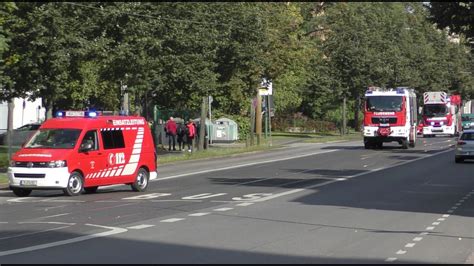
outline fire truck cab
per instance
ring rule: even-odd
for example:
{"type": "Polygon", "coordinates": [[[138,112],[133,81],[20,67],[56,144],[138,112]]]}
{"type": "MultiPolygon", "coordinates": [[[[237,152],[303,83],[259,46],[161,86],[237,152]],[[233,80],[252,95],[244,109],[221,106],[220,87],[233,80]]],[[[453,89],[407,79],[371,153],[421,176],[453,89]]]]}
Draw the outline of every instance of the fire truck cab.
{"type": "Polygon", "coordinates": [[[68,196],[76,196],[83,192],[92,193],[96,191],[98,187],[117,184],[129,184],[134,191],[145,191],[149,182],[157,177],[157,167],[155,147],[149,126],[143,117],[129,116],[100,116],[97,112],[77,111],[59,111],[55,117],[44,122],[40,128],[35,132],[20,150],[13,155],[8,171],[9,185],[14,194],[21,197],[27,196],[35,189],[60,189],[68,196]]]}
{"type": "Polygon", "coordinates": [[[458,134],[462,129],[460,107],[461,103],[461,99],[459,95],[454,95],[448,96],[446,92],[424,92],[424,104],[422,110],[422,115],[424,124],[423,129],[423,137],[432,137],[436,135],[445,135],[454,136],[458,134]]]}
{"type": "Polygon", "coordinates": [[[416,95],[413,89],[406,87],[398,87],[394,89],[385,89],[378,87],[369,87],[365,94],[364,123],[363,129],[364,145],[365,149],[374,148],[382,148],[384,142],[398,142],[405,149],[409,147],[415,147],[417,121],[416,95]]]}

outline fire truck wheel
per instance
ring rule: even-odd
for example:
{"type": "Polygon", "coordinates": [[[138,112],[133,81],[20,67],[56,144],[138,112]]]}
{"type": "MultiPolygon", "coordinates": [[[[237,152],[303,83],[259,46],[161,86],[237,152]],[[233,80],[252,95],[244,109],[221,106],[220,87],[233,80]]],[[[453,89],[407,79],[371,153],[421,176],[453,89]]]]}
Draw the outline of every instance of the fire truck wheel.
{"type": "Polygon", "coordinates": [[[31,189],[19,188],[12,188],[13,193],[17,196],[20,197],[25,197],[29,196],[32,191],[31,189]]]}
{"type": "Polygon", "coordinates": [[[408,143],[407,139],[404,139],[401,141],[402,149],[408,149],[408,143]]]}
{"type": "Polygon", "coordinates": [[[91,194],[97,192],[98,188],[98,186],[95,186],[91,187],[85,187],[84,190],[86,193],[91,194]]]}
{"type": "Polygon", "coordinates": [[[144,168],[140,168],[138,171],[137,176],[134,183],[131,186],[133,191],[140,192],[145,191],[148,185],[149,178],[149,174],[148,173],[144,168]]]}
{"type": "Polygon", "coordinates": [[[68,196],[76,196],[81,194],[83,190],[83,184],[84,186],[82,175],[78,172],[73,172],[70,176],[68,182],[67,187],[63,189],[64,194],[68,196]]]}

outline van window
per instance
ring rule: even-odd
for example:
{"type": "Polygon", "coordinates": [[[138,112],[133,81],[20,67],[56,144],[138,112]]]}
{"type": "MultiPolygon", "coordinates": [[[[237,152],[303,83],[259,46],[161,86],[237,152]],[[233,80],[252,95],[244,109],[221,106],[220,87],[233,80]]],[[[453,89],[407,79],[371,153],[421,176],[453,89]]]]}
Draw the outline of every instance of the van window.
{"type": "Polygon", "coordinates": [[[89,130],[85,135],[81,143],[82,146],[82,144],[91,143],[92,145],[92,150],[98,150],[98,145],[97,134],[96,130],[89,130]]]}
{"type": "Polygon", "coordinates": [[[114,130],[110,131],[101,131],[101,134],[104,146],[104,149],[111,149],[124,148],[125,146],[123,134],[122,130],[114,130]]]}

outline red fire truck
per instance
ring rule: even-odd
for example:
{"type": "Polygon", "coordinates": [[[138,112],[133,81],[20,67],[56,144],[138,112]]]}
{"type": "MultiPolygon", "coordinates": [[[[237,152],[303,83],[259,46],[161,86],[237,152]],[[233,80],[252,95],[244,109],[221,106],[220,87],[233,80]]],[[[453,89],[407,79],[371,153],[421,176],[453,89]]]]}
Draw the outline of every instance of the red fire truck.
{"type": "Polygon", "coordinates": [[[448,94],[444,92],[424,92],[424,104],[422,112],[423,122],[423,137],[429,137],[437,135],[445,135],[454,136],[458,134],[462,129],[460,108],[461,104],[461,99],[460,95],[454,95],[448,96],[448,94]]]}
{"type": "Polygon", "coordinates": [[[382,148],[384,142],[398,142],[406,150],[409,146],[415,148],[417,119],[416,95],[413,89],[406,87],[398,87],[394,89],[385,89],[377,87],[369,87],[365,94],[364,123],[363,129],[364,141],[364,145],[366,149],[373,148],[382,148]]]}

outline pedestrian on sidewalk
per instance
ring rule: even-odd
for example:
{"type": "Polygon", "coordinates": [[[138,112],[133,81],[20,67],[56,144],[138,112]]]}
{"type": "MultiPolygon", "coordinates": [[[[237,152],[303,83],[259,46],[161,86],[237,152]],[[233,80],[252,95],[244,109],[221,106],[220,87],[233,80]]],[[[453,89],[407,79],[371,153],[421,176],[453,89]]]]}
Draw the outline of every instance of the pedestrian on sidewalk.
{"type": "Polygon", "coordinates": [[[177,128],[177,137],[178,147],[180,151],[184,150],[185,148],[185,143],[187,126],[185,125],[185,121],[182,122],[184,123],[178,123],[177,128]]]}
{"type": "Polygon", "coordinates": [[[192,152],[193,142],[194,139],[196,134],[196,127],[192,119],[189,119],[189,120],[186,126],[187,127],[186,134],[187,132],[186,136],[188,148],[188,152],[192,152]]]}
{"type": "Polygon", "coordinates": [[[169,149],[167,150],[171,151],[171,144],[173,144],[173,151],[177,151],[176,150],[175,146],[176,142],[177,126],[175,121],[174,121],[173,117],[170,117],[168,121],[166,123],[165,128],[166,134],[168,138],[169,142],[169,149]]]}

